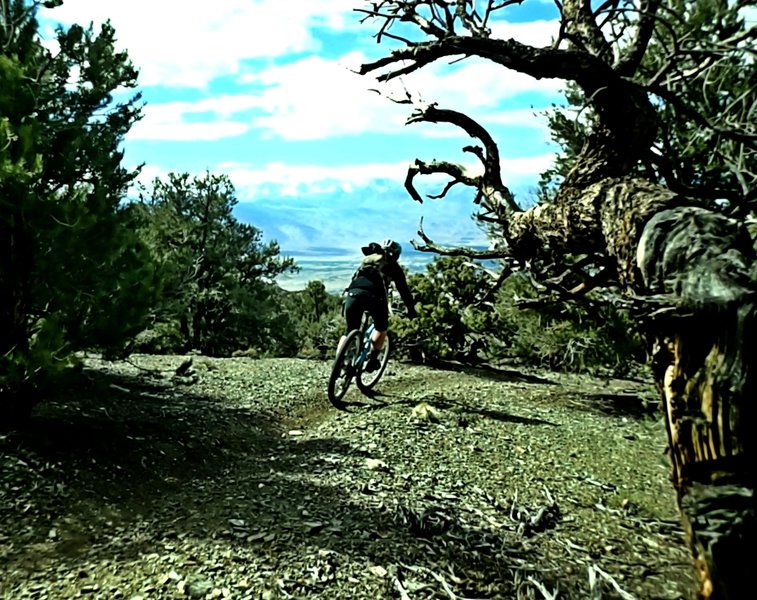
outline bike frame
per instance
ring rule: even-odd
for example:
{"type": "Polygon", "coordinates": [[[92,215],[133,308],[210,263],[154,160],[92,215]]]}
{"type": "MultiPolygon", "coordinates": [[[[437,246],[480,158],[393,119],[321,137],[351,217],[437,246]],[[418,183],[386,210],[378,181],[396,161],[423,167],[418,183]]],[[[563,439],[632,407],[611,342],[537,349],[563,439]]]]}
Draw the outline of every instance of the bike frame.
{"type": "Polygon", "coordinates": [[[372,348],[372,341],[371,337],[375,327],[373,323],[368,321],[364,315],[364,323],[361,327],[362,337],[362,348],[357,360],[354,365],[360,368],[364,364],[368,357],[372,348]]]}

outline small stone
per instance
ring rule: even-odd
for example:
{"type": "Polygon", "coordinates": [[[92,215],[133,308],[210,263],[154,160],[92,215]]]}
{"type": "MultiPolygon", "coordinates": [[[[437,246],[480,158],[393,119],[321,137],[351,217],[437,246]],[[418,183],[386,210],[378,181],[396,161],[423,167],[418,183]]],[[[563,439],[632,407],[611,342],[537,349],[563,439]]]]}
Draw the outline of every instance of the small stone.
{"type": "Polygon", "coordinates": [[[190,598],[199,599],[204,597],[213,587],[212,582],[201,578],[197,578],[188,582],[186,586],[186,593],[190,598]]]}
{"type": "Polygon", "coordinates": [[[439,411],[426,402],[421,402],[412,409],[412,417],[418,421],[424,422],[439,423],[441,419],[439,411]]]}
{"type": "Polygon", "coordinates": [[[320,532],[325,527],[325,523],[321,522],[314,521],[312,522],[303,522],[304,526],[307,528],[309,534],[316,534],[320,532]]]}
{"type": "Polygon", "coordinates": [[[389,471],[389,467],[384,461],[377,459],[372,458],[368,458],[365,463],[366,469],[374,471],[389,471]]]}
{"type": "Polygon", "coordinates": [[[369,568],[369,572],[370,572],[374,575],[381,578],[385,577],[387,574],[387,570],[383,567],[379,565],[375,565],[370,567],[369,568]]]}

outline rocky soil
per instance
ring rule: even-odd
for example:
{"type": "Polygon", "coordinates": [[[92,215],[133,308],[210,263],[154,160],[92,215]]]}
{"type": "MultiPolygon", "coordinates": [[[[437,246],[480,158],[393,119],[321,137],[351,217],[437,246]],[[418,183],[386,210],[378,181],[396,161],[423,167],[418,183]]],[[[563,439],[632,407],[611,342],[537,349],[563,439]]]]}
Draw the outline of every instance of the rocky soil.
{"type": "Polygon", "coordinates": [[[693,574],[667,476],[664,431],[650,402],[655,396],[648,382],[611,380],[504,369],[439,369],[391,364],[373,399],[350,389],[346,412],[331,408],[325,394],[329,363],[283,359],[210,359],[202,358],[134,356],[128,362],[106,363],[90,357],[77,384],[42,405],[23,429],[0,431],[0,597],[6,600],[92,598],[137,600],[189,598],[364,598],[667,599],[690,598],[693,574]]]}

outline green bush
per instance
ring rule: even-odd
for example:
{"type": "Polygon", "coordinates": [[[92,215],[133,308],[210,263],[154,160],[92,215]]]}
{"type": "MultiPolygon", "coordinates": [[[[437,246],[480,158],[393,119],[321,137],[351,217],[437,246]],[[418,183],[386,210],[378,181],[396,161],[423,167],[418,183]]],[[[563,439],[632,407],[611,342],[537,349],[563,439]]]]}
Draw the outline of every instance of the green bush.
{"type": "MultiPolygon", "coordinates": [[[[525,278],[515,275],[505,282],[497,297],[495,305],[496,318],[503,336],[499,345],[493,347],[493,358],[506,359],[517,359],[531,365],[553,369],[576,372],[609,371],[616,375],[627,375],[635,369],[644,358],[643,342],[627,312],[605,304],[581,303],[562,303],[550,305],[537,309],[523,309],[516,306],[515,298],[535,298],[536,294],[525,278]]],[[[589,295],[588,301],[596,299],[589,295]]]]}
{"type": "Polygon", "coordinates": [[[297,345],[287,315],[280,308],[281,289],[272,282],[277,275],[297,269],[292,259],[281,256],[276,242],[264,242],[262,232],[254,226],[239,222],[232,213],[238,201],[234,187],[227,176],[208,173],[201,177],[171,173],[164,180],[154,179],[151,189],[143,191],[140,201],[129,205],[128,212],[143,243],[152,251],[162,285],[161,297],[153,308],[153,321],[161,325],[163,332],[171,331],[168,348],[176,348],[174,333],[179,332],[183,351],[196,350],[208,355],[228,356],[236,350],[250,348],[275,355],[292,353],[297,345]]]}
{"type": "Polygon", "coordinates": [[[132,348],[133,352],[148,354],[176,354],[184,351],[184,341],[178,321],[158,322],[154,326],[139,333],[135,338],[132,348]]]}
{"type": "Polygon", "coordinates": [[[99,349],[111,357],[122,354],[130,338],[143,328],[158,287],[150,254],[128,225],[121,203],[138,172],[121,167],[123,139],[140,116],[141,105],[138,94],[128,97],[128,90],[137,87],[137,72],[125,53],[117,50],[115,30],[106,22],[97,30],[76,25],[56,29],[57,48],[54,52],[40,36],[36,13],[41,3],[17,2],[3,3],[0,31],[0,409],[26,412],[36,400],[26,390],[39,389],[72,363],[71,354],[82,349],[99,349]]]}
{"type": "Polygon", "coordinates": [[[435,362],[441,360],[453,360],[476,361],[478,348],[484,341],[482,334],[495,326],[495,320],[490,308],[481,303],[491,282],[489,276],[462,257],[441,257],[435,259],[429,264],[425,273],[410,275],[408,282],[416,302],[417,319],[411,320],[397,316],[392,317],[390,328],[392,332],[395,350],[398,355],[420,362],[435,362]]]}
{"type": "Polygon", "coordinates": [[[0,426],[25,420],[30,414],[33,407],[49,393],[59,388],[66,378],[80,362],[76,355],[67,350],[67,344],[61,327],[54,318],[37,320],[30,328],[31,334],[27,351],[23,353],[10,353],[0,356],[0,426]]]}
{"type": "Polygon", "coordinates": [[[339,296],[327,293],[323,283],[319,281],[310,281],[304,290],[286,293],[282,306],[289,319],[288,325],[294,338],[293,354],[305,358],[317,358],[324,359],[332,356],[336,349],[338,341],[344,330],[344,320],[341,313],[342,300],[339,296]]]}
{"type": "Polygon", "coordinates": [[[412,275],[408,281],[416,300],[418,318],[413,321],[394,315],[390,324],[396,355],[418,362],[432,362],[453,360],[471,363],[481,360],[493,362],[514,360],[531,366],[576,372],[594,372],[602,370],[618,375],[629,374],[645,358],[642,341],[627,313],[589,296],[587,302],[551,304],[537,310],[518,308],[518,299],[536,298],[536,293],[527,278],[519,274],[510,277],[491,299],[487,296],[492,283],[491,276],[466,259],[459,257],[442,257],[432,261],[425,273],[412,275]]]}

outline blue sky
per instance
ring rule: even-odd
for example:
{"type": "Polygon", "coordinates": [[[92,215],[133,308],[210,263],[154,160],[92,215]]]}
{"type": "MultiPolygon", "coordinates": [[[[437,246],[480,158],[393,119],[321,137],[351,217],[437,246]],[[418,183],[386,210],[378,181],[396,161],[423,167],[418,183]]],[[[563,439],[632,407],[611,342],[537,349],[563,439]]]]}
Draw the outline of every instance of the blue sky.
{"type": "MultiPolygon", "coordinates": [[[[125,143],[127,165],[145,164],[141,178],[144,183],[172,171],[200,174],[208,171],[228,174],[237,189],[237,218],[261,227],[267,239],[276,239],[284,252],[303,261],[303,274],[286,282],[292,288],[311,277],[315,263],[347,264],[359,254],[359,246],[370,240],[392,237],[406,244],[414,235],[422,216],[427,234],[442,243],[484,243],[483,237],[472,219],[472,194],[463,190],[443,200],[414,203],[402,187],[408,165],[416,158],[454,160],[477,166],[461,149],[471,140],[450,125],[404,124],[412,108],[387,99],[410,91],[415,98],[469,114],[489,129],[501,145],[503,178],[522,202],[531,199],[540,172],[550,165],[554,152],[543,117],[535,114],[560,99],[561,81],[533,79],[480,60],[439,63],[385,86],[351,71],[361,63],[385,55],[392,46],[375,43],[376,24],[360,23],[363,0],[145,0],[66,0],[62,7],[40,13],[47,37],[55,23],[99,24],[108,17],[116,29],[119,44],[128,50],[140,73],[140,88],[145,102],[144,117],[131,131],[125,143]],[[381,88],[383,96],[369,90],[381,88]]],[[[556,11],[552,0],[528,0],[504,11],[492,25],[495,37],[514,38],[539,46],[549,44],[557,30],[556,11]]],[[[430,193],[441,190],[439,178],[421,186],[430,193]]]]}

